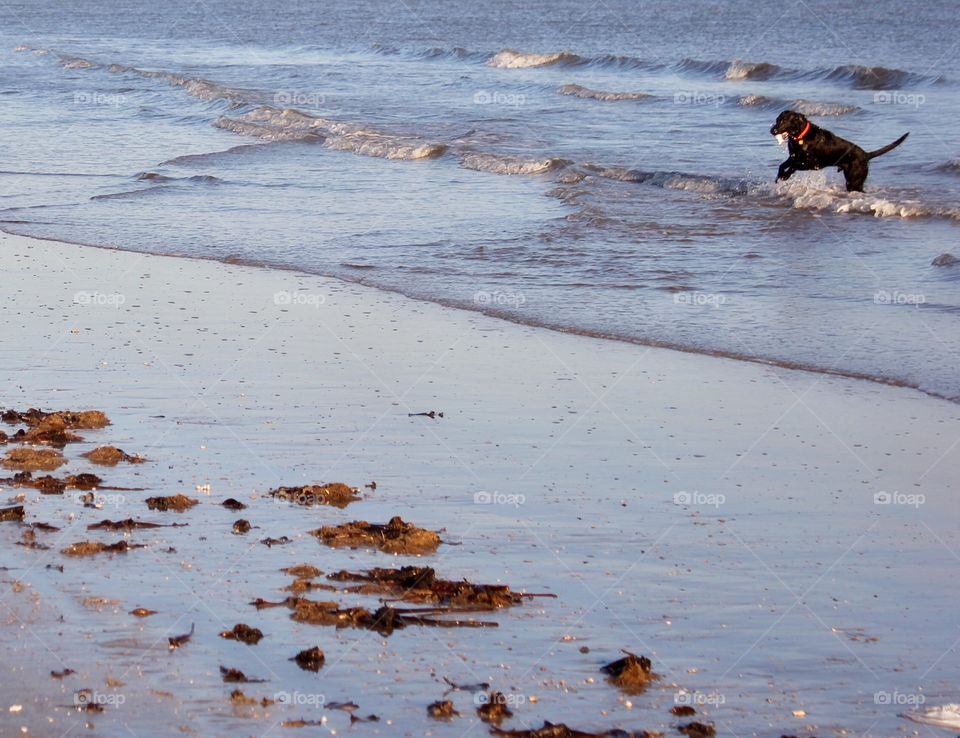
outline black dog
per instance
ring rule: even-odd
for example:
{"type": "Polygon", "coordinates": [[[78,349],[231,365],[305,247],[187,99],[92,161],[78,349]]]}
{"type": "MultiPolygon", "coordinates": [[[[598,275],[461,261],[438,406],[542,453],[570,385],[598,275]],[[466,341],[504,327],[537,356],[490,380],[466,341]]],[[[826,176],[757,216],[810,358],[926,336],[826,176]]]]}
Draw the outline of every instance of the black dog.
{"type": "Polygon", "coordinates": [[[905,134],[891,144],[868,153],[858,146],[839,137],[828,131],[813,124],[802,114],[790,110],[780,113],[770,131],[772,135],[787,135],[789,156],[779,167],[777,181],[786,180],[797,170],[817,170],[835,165],[845,176],[847,191],[862,191],[868,172],[868,161],[887,153],[901,144],[910,133],[905,134]]]}

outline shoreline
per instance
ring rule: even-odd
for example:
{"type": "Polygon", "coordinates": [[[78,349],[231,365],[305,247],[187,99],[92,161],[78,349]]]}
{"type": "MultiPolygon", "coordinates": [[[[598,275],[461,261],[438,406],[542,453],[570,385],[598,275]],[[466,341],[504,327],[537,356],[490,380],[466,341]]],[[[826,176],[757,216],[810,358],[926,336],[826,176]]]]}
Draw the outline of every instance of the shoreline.
{"type": "MultiPolygon", "coordinates": [[[[951,702],[960,669],[951,657],[955,598],[949,588],[960,540],[951,471],[960,452],[957,405],[911,389],[534,328],[333,278],[296,272],[72,245],[4,234],[0,236],[8,326],[3,352],[4,408],[103,409],[113,424],[66,448],[69,472],[96,471],[110,485],[148,489],[109,497],[100,511],[81,506],[74,498],[3,487],[3,504],[23,493],[28,522],[54,523],[61,531],[37,535],[47,551],[15,545],[24,530],[14,522],[0,523],[0,543],[7,554],[0,579],[10,678],[0,685],[0,727],[38,736],[92,722],[103,734],[168,732],[263,734],[284,720],[325,718],[321,733],[350,728],[349,714],[322,705],[351,700],[381,719],[353,727],[360,735],[484,735],[471,693],[452,693],[461,718],[435,723],[424,710],[445,691],[444,676],[459,684],[486,682],[516,700],[506,730],[539,728],[545,719],[582,730],[676,730],[671,708],[688,700],[719,735],[908,734],[903,705],[876,695],[923,696],[928,706],[951,702]],[[499,625],[488,629],[408,628],[391,636],[292,622],[286,609],[255,610],[252,600],[284,598],[282,567],[308,563],[326,571],[427,564],[447,579],[508,584],[514,591],[558,595],[480,616],[499,625]],[[383,523],[395,516],[442,534],[438,553],[420,558],[321,546],[309,530],[356,520],[383,523]],[[94,521],[129,517],[185,527],[135,531],[124,538],[147,548],[82,560],[64,559],[61,548],[87,538],[112,544],[121,535],[86,531],[94,521]],[[360,488],[362,499],[346,508],[298,508],[266,496],[273,487],[338,481],[360,488]],[[623,649],[648,656],[661,679],[640,695],[624,695],[598,672],[623,649]],[[310,701],[239,709],[218,667],[235,667],[267,683],[240,685],[251,698],[297,693],[310,701]],[[146,464],[92,470],[77,454],[106,443],[147,457],[146,464]],[[72,708],[74,691],[87,686],[124,701],[94,716],[72,708]],[[144,497],[181,493],[201,502],[183,515],[147,510],[144,497]],[[255,647],[224,641],[216,635],[238,623],[260,627],[268,637],[255,647]],[[317,674],[302,672],[288,658],[314,644],[326,651],[327,663],[317,674]],[[191,630],[191,644],[171,652],[166,639],[191,630]],[[241,514],[255,527],[244,537],[230,531],[241,514]],[[220,505],[231,496],[249,507],[236,515],[220,505]],[[146,620],[127,615],[136,606],[158,611],[146,620]],[[58,681],[47,674],[66,667],[79,673],[58,681]],[[259,539],[285,537],[291,542],[267,547],[259,539]],[[409,414],[442,411],[442,419],[409,414]]],[[[320,593],[310,598],[371,607],[376,598],[320,593]]]]}
{"type": "Polygon", "coordinates": [[[960,396],[953,396],[906,381],[859,372],[828,368],[734,352],[699,348],[650,339],[637,339],[596,331],[563,327],[531,319],[523,320],[505,311],[487,310],[469,306],[468,302],[426,298],[409,294],[398,288],[370,284],[360,279],[353,279],[341,274],[309,272],[297,267],[267,264],[245,259],[220,259],[182,254],[137,251],[114,246],[52,238],[44,238],[19,234],[0,227],[0,232],[14,237],[81,247],[168,258],[207,262],[273,271],[286,272],[324,279],[329,279],[403,297],[407,299],[449,309],[478,314],[517,325],[596,340],[611,341],[646,348],[661,349],[705,357],[724,359],[789,370],[856,380],[887,386],[914,390],[930,397],[960,404],[960,396]]]}

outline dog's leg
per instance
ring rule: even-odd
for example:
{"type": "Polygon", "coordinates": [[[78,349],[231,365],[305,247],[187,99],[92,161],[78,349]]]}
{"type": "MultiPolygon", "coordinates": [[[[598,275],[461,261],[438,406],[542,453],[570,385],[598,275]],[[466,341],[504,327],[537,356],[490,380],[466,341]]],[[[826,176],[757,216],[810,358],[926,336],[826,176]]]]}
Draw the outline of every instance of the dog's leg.
{"type": "Polygon", "coordinates": [[[791,175],[796,171],[791,162],[789,158],[780,164],[778,171],[776,181],[784,181],[790,178],[791,175]]]}
{"type": "Polygon", "coordinates": [[[848,192],[863,192],[865,182],[868,172],[868,164],[864,161],[857,159],[850,162],[843,170],[846,182],[846,188],[848,192]]]}

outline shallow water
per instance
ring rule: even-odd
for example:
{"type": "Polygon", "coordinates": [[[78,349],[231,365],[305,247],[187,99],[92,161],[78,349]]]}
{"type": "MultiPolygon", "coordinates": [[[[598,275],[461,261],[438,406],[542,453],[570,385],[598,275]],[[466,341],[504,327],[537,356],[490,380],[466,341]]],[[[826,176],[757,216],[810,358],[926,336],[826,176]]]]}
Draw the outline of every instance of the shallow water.
{"type": "Polygon", "coordinates": [[[3,19],[0,200],[2,227],[17,232],[138,250],[236,259],[340,276],[414,295],[557,328],[874,377],[953,397],[960,395],[954,362],[959,347],[960,267],[931,267],[933,258],[956,247],[960,186],[957,153],[947,135],[960,108],[960,70],[953,45],[954,5],[937,1],[911,11],[910,34],[901,33],[902,6],[887,1],[863,6],[651,2],[475,4],[221,3],[212,9],[179,1],[72,10],[46,0],[6,9],[3,19]],[[874,164],[865,195],[846,195],[835,172],[800,174],[784,186],[771,183],[783,153],[766,132],[777,112],[789,105],[871,150],[910,130],[907,144],[874,164]]]}

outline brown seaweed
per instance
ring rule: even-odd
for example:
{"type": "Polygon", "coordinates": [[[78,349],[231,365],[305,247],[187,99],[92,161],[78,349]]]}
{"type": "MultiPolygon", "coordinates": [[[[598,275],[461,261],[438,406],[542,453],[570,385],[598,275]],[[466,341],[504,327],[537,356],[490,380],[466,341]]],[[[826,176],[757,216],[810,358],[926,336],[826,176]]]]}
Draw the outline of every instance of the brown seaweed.
{"type": "Polygon", "coordinates": [[[423,554],[435,552],[441,542],[439,535],[435,532],[419,528],[412,524],[405,522],[398,515],[385,524],[372,524],[365,521],[355,521],[338,526],[326,526],[310,532],[323,543],[331,547],[376,548],[386,553],[401,554],[423,554]]]}
{"type": "Polygon", "coordinates": [[[195,632],[195,624],[192,624],[189,632],[188,633],[176,636],[168,637],[169,649],[172,650],[181,647],[190,641],[195,632]]]}
{"type": "Polygon", "coordinates": [[[181,494],[170,496],[163,496],[147,498],[145,501],[149,509],[160,511],[172,511],[181,513],[198,504],[199,501],[181,494]]]}
{"type": "Polygon", "coordinates": [[[454,709],[454,705],[452,701],[448,700],[442,700],[431,703],[427,707],[427,713],[432,718],[440,720],[449,720],[455,717],[461,717],[460,713],[454,709]]]}
{"type": "Polygon", "coordinates": [[[24,520],[25,515],[24,506],[20,505],[12,506],[13,507],[0,508],[0,522],[20,522],[24,520]]]}
{"type": "Polygon", "coordinates": [[[643,656],[639,656],[624,649],[625,657],[601,667],[601,671],[607,674],[611,684],[629,693],[639,693],[646,689],[650,682],[657,680],[660,676],[651,671],[652,664],[649,658],[643,656]]]}
{"type": "Polygon", "coordinates": [[[303,650],[290,659],[296,662],[301,669],[309,671],[318,672],[324,664],[325,660],[325,656],[322,650],[317,646],[312,648],[303,650]]]}
{"type": "Polygon", "coordinates": [[[570,728],[564,724],[556,724],[545,721],[543,726],[539,729],[517,730],[505,730],[495,727],[491,727],[490,734],[504,738],[658,738],[664,734],[645,731],[635,732],[629,732],[619,729],[610,730],[598,733],[592,732],[586,732],[570,728]]]}
{"type": "Polygon", "coordinates": [[[67,463],[66,458],[58,451],[51,449],[18,448],[7,451],[6,455],[0,462],[6,468],[24,471],[52,471],[67,463]]]}
{"type": "Polygon", "coordinates": [[[264,636],[261,630],[242,623],[238,623],[230,630],[224,631],[219,634],[221,638],[232,640],[240,641],[248,645],[256,645],[264,636]]]}
{"type": "Polygon", "coordinates": [[[91,463],[104,466],[115,466],[122,461],[133,464],[142,464],[147,460],[138,455],[131,455],[118,448],[111,446],[102,446],[81,455],[88,459],[91,463]]]}
{"type": "Polygon", "coordinates": [[[689,723],[677,726],[677,730],[691,738],[711,738],[716,735],[716,730],[713,725],[694,721],[689,723]]]}
{"type": "Polygon", "coordinates": [[[487,696],[486,700],[475,710],[482,721],[491,723],[498,724],[505,718],[512,717],[513,714],[507,705],[507,699],[500,691],[491,691],[487,696]]]}
{"type": "Polygon", "coordinates": [[[361,499],[357,493],[356,489],[342,483],[329,483],[320,485],[311,485],[296,487],[280,487],[269,492],[269,496],[275,499],[307,507],[318,505],[325,505],[343,508],[353,502],[361,499]]]}
{"type": "Polygon", "coordinates": [[[127,519],[115,521],[108,519],[103,520],[97,523],[87,525],[88,530],[130,531],[138,529],[152,529],[170,526],[127,518],[127,519]]]}
{"type": "Polygon", "coordinates": [[[221,665],[220,670],[223,682],[226,683],[262,683],[267,680],[262,679],[248,678],[240,669],[225,667],[221,665]]]}
{"type": "Polygon", "coordinates": [[[132,544],[125,540],[121,540],[111,544],[106,544],[101,542],[87,541],[75,543],[61,550],[62,555],[73,557],[81,557],[90,556],[102,553],[125,553],[130,550],[138,548],[144,548],[144,545],[136,544],[132,544]]]}
{"type": "Polygon", "coordinates": [[[222,506],[232,511],[238,511],[246,509],[249,506],[233,498],[228,498],[221,503],[222,506]]]}

